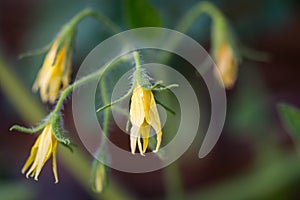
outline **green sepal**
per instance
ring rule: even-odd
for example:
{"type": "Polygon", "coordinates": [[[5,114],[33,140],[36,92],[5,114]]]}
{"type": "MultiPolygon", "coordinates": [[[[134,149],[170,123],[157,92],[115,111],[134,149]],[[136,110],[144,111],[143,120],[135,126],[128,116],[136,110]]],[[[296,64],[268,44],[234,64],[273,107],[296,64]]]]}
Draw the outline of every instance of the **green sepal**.
{"type": "Polygon", "coordinates": [[[77,144],[70,142],[69,144],[61,143],[65,148],[69,149],[71,153],[74,153],[74,148],[77,148],[77,144]]]}
{"type": "Polygon", "coordinates": [[[149,80],[150,78],[146,75],[145,70],[144,70],[140,68],[139,68],[137,69],[136,69],[133,75],[134,81],[135,82],[139,83],[137,84],[139,85],[143,88],[147,90],[149,90],[151,88],[151,84],[149,80]]]}
{"type": "Polygon", "coordinates": [[[297,108],[288,104],[284,103],[279,103],[277,106],[281,120],[284,126],[287,130],[297,141],[298,142],[300,142],[300,110],[297,108]]]}
{"type": "Polygon", "coordinates": [[[171,84],[167,86],[165,86],[158,84],[159,85],[154,85],[151,89],[151,90],[158,91],[170,90],[172,88],[179,87],[179,85],[177,84],[171,84]]]}
{"type": "Polygon", "coordinates": [[[62,143],[66,145],[70,145],[70,143],[71,143],[69,139],[64,137],[63,135],[62,122],[61,115],[56,113],[53,113],[51,117],[51,124],[54,135],[59,142],[62,143]]]}
{"type": "Polygon", "coordinates": [[[129,97],[132,93],[133,89],[133,87],[132,87],[127,91],[128,92],[116,100],[112,102],[109,104],[103,106],[97,109],[96,112],[99,112],[114,105],[115,104],[116,104],[124,100],[129,97]]]}
{"type": "Polygon", "coordinates": [[[21,132],[28,133],[35,133],[41,130],[45,127],[48,122],[46,121],[44,122],[43,122],[37,126],[36,127],[28,128],[21,126],[17,125],[13,125],[9,130],[10,131],[16,130],[21,132]]]}
{"type": "Polygon", "coordinates": [[[18,59],[21,59],[34,56],[40,55],[45,53],[48,52],[52,44],[52,42],[51,42],[45,46],[41,48],[29,51],[22,53],[18,56],[18,59]]]}

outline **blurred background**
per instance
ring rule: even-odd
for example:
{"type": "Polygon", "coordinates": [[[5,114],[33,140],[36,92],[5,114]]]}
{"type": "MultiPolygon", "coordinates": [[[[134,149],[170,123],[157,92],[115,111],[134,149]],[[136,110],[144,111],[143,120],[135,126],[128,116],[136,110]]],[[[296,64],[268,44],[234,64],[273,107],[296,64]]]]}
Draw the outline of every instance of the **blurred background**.
{"type": "MultiPolygon", "coordinates": [[[[299,87],[300,83],[299,75],[300,29],[299,0],[255,0],[251,1],[223,0],[211,1],[227,16],[243,44],[250,48],[269,53],[272,59],[266,63],[245,59],[239,67],[239,75],[235,87],[227,92],[228,109],[225,127],[220,139],[211,153],[202,160],[197,157],[202,135],[194,142],[192,147],[175,163],[163,170],[142,174],[131,174],[113,170],[109,170],[109,186],[103,194],[94,194],[89,187],[89,166],[92,159],[80,142],[73,124],[70,99],[65,105],[64,112],[65,126],[78,146],[73,154],[61,147],[58,156],[59,184],[54,184],[50,162],[46,163],[38,182],[28,180],[20,173],[35,138],[23,133],[9,132],[9,128],[14,124],[30,126],[39,122],[52,107],[42,104],[38,95],[31,92],[32,85],[44,56],[38,56],[19,60],[18,55],[29,50],[40,48],[51,41],[64,23],[84,8],[93,8],[109,18],[125,30],[136,27],[157,25],[172,29],[190,8],[200,1],[192,0],[174,0],[170,1],[148,0],[145,4],[138,4],[137,0],[111,1],[99,0],[45,0],[41,1],[33,0],[0,0],[0,73],[6,75],[0,79],[0,199],[120,199],[184,199],[235,200],[250,199],[295,200],[299,199],[300,171],[300,160],[295,143],[281,124],[276,108],[276,103],[284,101],[300,107],[299,87]],[[139,16],[148,13],[150,17],[149,24],[142,22],[139,16]],[[24,100],[30,98],[30,103],[24,100]],[[132,15],[137,17],[132,20],[132,15]]],[[[97,21],[87,18],[79,24],[76,39],[76,49],[73,59],[73,78],[84,57],[98,44],[112,35],[99,25],[97,21]]],[[[199,42],[209,51],[210,45],[210,19],[204,16],[198,19],[186,34],[199,42]]],[[[118,131],[112,128],[112,132],[118,131]]]]}

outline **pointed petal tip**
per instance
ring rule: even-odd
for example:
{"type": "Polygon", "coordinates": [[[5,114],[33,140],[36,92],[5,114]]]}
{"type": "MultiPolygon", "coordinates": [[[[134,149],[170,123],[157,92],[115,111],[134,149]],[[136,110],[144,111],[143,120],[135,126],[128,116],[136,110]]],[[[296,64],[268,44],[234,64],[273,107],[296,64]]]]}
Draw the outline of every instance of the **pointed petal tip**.
{"type": "Polygon", "coordinates": [[[144,157],[145,157],[145,154],[142,152],[140,152],[140,155],[144,157]]]}

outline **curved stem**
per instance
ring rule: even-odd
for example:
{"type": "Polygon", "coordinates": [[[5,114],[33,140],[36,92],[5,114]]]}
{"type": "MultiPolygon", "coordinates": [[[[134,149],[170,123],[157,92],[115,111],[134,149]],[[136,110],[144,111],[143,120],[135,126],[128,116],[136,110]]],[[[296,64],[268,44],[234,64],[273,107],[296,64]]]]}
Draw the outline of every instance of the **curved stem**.
{"type": "Polygon", "coordinates": [[[68,24],[67,23],[67,27],[72,28],[76,27],[77,24],[86,17],[90,16],[91,17],[92,17],[98,21],[103,25],[109,30],[113,33],[116,34],[120,32],[122,30],[108,18],[103,15],[100,14],[90,9],[85,9],[72,18],[68,24]]]}
{"type": "Polygon", "coordinates": [[[106,67],[110,65],[108,65],[105,67],[100,69],[94,73],[93,73],[82,78],[70,85],[64,90],[60,96],[59,100],[58,100],[54,110],[53,112],[56,113],[58,113],[60,110],[63,103],[65,99],[69,94],[71,92],[77,87],[83,84],[93,80],[100,77],[106,67]]]}
{"type": "MultiPolygon", "coordinates": [[[[206,1],[203,1],[194,6],[187,12],[182,19],[175,28],[175,30],[180,31],[178,32],[186,33],[191,26],[199,16],[205,13],[213,20],[213,23],[217,22],[221,22],[225,21],[225,18],[219,9],[211,3],[206,1]]],[[[171,49],[175,48],[179,43],[180,42],[180,38],[176,37],[172,37],[166,42],[166,46],[171,49]]],[[[159,59],[161,59],[166,62],[170,59],[171,55],[172,54],[168,54],[163,56],[159,59]]]]}
{"type": "Polygon", "coordinates": [[[103,15],[100,14],[95,12],[91,12],[90,15],[92,17],[97,20],[109,30],[113,33],[116,34],[120,33],[122,30],[117,26],[119,25],[117,25],[108,18],[103,15]]]}
{"type": "Polygon", "coordinates": [[[199,3],[195,6],[189,11],[188,12],[179,23],[175,29],[181,32],[186,32],[200,15],[205,13],[209,15],[214,21],[218,19],[224,19],[223,15],[220,11],[219,9],[209,2],[204,1],[199,3]]]}

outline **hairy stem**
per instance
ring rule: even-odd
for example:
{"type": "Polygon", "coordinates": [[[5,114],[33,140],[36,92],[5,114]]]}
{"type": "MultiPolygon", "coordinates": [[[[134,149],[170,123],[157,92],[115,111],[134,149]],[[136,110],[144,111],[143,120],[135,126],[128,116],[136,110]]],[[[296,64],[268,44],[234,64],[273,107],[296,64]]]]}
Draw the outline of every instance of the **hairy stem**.
{"type": "Polygon", "coordinates": [[[102,74],[104,70],[108,65],[105,67],[100,69],[94,73],[93,73],[82,78],[70,85],[63,91],[55,107],[54,112],[54,113],[58,113],[60,110],[65,99],[69,94],[70,93],[77,87],[95,79],[99,78],[102,74]]]}

